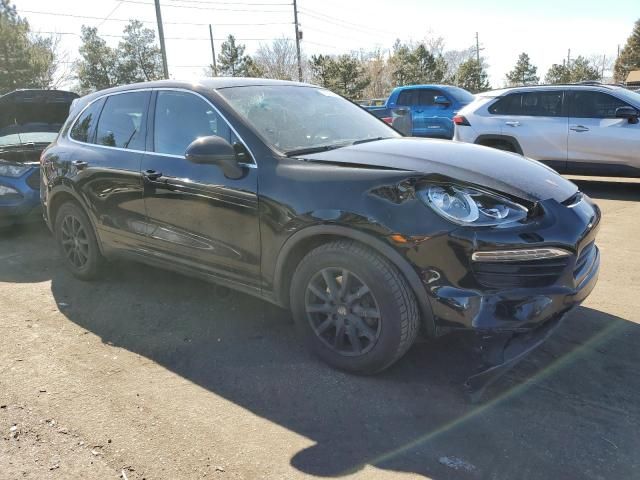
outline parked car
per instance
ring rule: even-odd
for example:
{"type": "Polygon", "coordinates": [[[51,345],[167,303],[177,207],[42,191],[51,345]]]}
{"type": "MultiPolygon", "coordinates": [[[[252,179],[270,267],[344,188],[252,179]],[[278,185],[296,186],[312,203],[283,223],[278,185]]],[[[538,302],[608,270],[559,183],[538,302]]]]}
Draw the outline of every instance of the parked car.
{"type": "Polygon", "coordinates": [[[394,88],[383,107],[364,107],[378,117],[391,124],[394,110],[399,107],[410,108],[413,127],[412,136],[451,139],[454,133],[454,126],[451,120],[459,110],[473,101],[475,97],[470,92],[458,87],[443,85],[413,85],[394,88]]]}
{"type": "Polygon", "coordinates": [[[640,177],[640,94],[621,87],[601,84],[538,86],[513,88],[484,93],[473,103],[462,109],[454,119],[456,125],[455,140],[489,146],[517,153],[543,162],[563,173],[612,176],[640,177]]]}
{"type": "Polygon", "coordinates": [[[42,221],[39,196],[40,180],[39,159],[43,149],[54,140],[67,117],[71,102],[79,96],[71,92],[52,90],[17,90],[0,96],[0,227],[6,227],[14,224],[35,221],[42,221]]]}
{"type": "Polygon", "coordinates": [[[83,97],[74,106],[58,138],[42,155],[42,195],[46,218],[69,270],[80,279],[96,278],[105,258],[125,257],[227,285],[292,310],[294,317],[314,351],[332,366],[353,372],[372,373],[381,371],[400,358],[412,344],[420,329],[429,337],[462,330],[479,332],[509,359],[518,358],[543,339],[563,315],[588,295],[598,279],[599,255],[595,242],[601,211],[576,186],[540,163],[485,147],[439,140],[406,138],[354,104],[325,89],[300,83],[261,79],[217,78],[191,82],[161,81],[119,87],[83,97]]]}

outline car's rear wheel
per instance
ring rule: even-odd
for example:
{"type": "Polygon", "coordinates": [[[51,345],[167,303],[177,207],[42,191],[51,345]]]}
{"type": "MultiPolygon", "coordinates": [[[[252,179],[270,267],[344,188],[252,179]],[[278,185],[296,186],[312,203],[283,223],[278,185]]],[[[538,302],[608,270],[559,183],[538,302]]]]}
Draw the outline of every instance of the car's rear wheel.
{"type": "Polygon", "coordinates": [[[103,259],[91,224],[88,218],[81,208],[74,203],[68,202],[60,207],[56,215],[54,227],[55,236],[64,262],[73,275],[84,280],[94,279],[98,276],[103,259]]]}
{"type": "Polygon", "coordinates": [[[398,270],[382,256],[359,243],[348,240],[341,240],[325,244],[311,251],[300,263],[293,276],[291,291],[291,304],[296,322],[316,354],[331,366],[351,372],[369,374],[378,372],[388,367],[402,356],[414,342],[419,328],[419,315],[416,300],[407,282],[398,270]]]}

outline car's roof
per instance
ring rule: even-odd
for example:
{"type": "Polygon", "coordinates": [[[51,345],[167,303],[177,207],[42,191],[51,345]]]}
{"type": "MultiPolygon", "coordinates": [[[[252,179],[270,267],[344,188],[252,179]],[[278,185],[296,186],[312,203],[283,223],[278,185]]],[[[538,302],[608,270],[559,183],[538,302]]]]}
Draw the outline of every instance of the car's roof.
{"type": "Polygon", "coordinates": [[[517,91],[534,91],[539,89],[550,90],[589,90],[600,89],[612,91],[624,89],[623,87],[616,85],[596,83],[585,83],[583,84],[547,84],[513,87],[506,88],[488,91],[477,95],[481,97],[497,97],[517,91]]]}
{"type": "Polygon", "coordinates": [[[306,83],[299,82],[258,78],[240,77],[202,77],[204,78],[160,80],[124,85],[101,91],[101,93],[112,92],[144,88],[187,88],[203,87],[213,89],[220,89],[232,87],[257,86],[273,85],[294,86],[314,86],[306,83]]]}
{"type": "Polygon", "coordinates": [[[417,84],[415,85],[411,85],[399,86],[395,89],[402,90],[400,89],[405,90],[429,88],[447,89],[456,88],[461,88],[450,85],[444,84],[417,84]]]}

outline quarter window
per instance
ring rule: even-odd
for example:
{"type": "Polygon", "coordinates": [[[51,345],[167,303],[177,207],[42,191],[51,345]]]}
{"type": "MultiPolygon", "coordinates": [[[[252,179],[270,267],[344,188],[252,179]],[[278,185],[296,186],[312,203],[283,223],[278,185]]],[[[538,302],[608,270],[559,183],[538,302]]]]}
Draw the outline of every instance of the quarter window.
{"type": "Polygon", "coordinates": [[[511,94],[501,99],[489,108],[489,112],[493,114],[521,116],[537,116],[554,117],[563,116],[562,108],[563,104],[563,91],[543,91],[539,92],[526,92],[511,94]]]}
{"type": "Polygon", "coordinates": [[[74,124],[70,132],[71,138],[77,141],[88,143],[93,143],[93,138],[98,117],[104,104],[104,99],[99,99],[94,102],[83,111],[74,124]]]}
{"type": "Polygon", "coordinates": [[[145,91],[111,95],[107,99],[103,110],[97,125],[96,142],[99,145],[137,150],[145,150],[144,123],[150,93],[145,91]]]}
{"type": "Polygon", "coordinates": [[[157,95],[154,124],[154,151],[158,153],[177,155],[184,155],[189,144],[198,138],[206,136],[217,135],[228,141],[232,141],[230,129],[226,123],[208,103],[196,95],[186,92],[159,90],[157,95]]]}
{"type": "Polygon", "coordinates": [[[601,92],[589,91],[575,91],[572,96],[570,115],[571,117],[586,118],[616,118],[615,114],[618,107],[628,106],[628,104],[613,96],[601,92]]]}

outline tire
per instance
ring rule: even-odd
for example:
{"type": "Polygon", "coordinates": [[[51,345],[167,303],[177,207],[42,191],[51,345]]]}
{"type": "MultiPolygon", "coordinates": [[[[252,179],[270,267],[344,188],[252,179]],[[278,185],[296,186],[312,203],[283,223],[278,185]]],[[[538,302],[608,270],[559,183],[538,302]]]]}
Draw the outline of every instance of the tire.
{"type": "Polygon", "coordinates": [[[416,298],[401,273],[385,258],[361,244],[350,240],[339,240],[319,246],[304,257],[293,274],[290,301],[294,318],[300,331],[316,355],[333,367],[353,373],[372,374],[382,371],[402,357],[414,342],[419,328],[419,316],[416,298]]]}
{"type": "Polygon", "coordinates": [[[54,232],[57,244],[66,266],[75,277],[84,280],[90,280],[98,277],[104,260],[101,254],[93,228],[87,216],[79,205],[68,201],[60,207],[56,215],[54,226],[54,232]]]}

